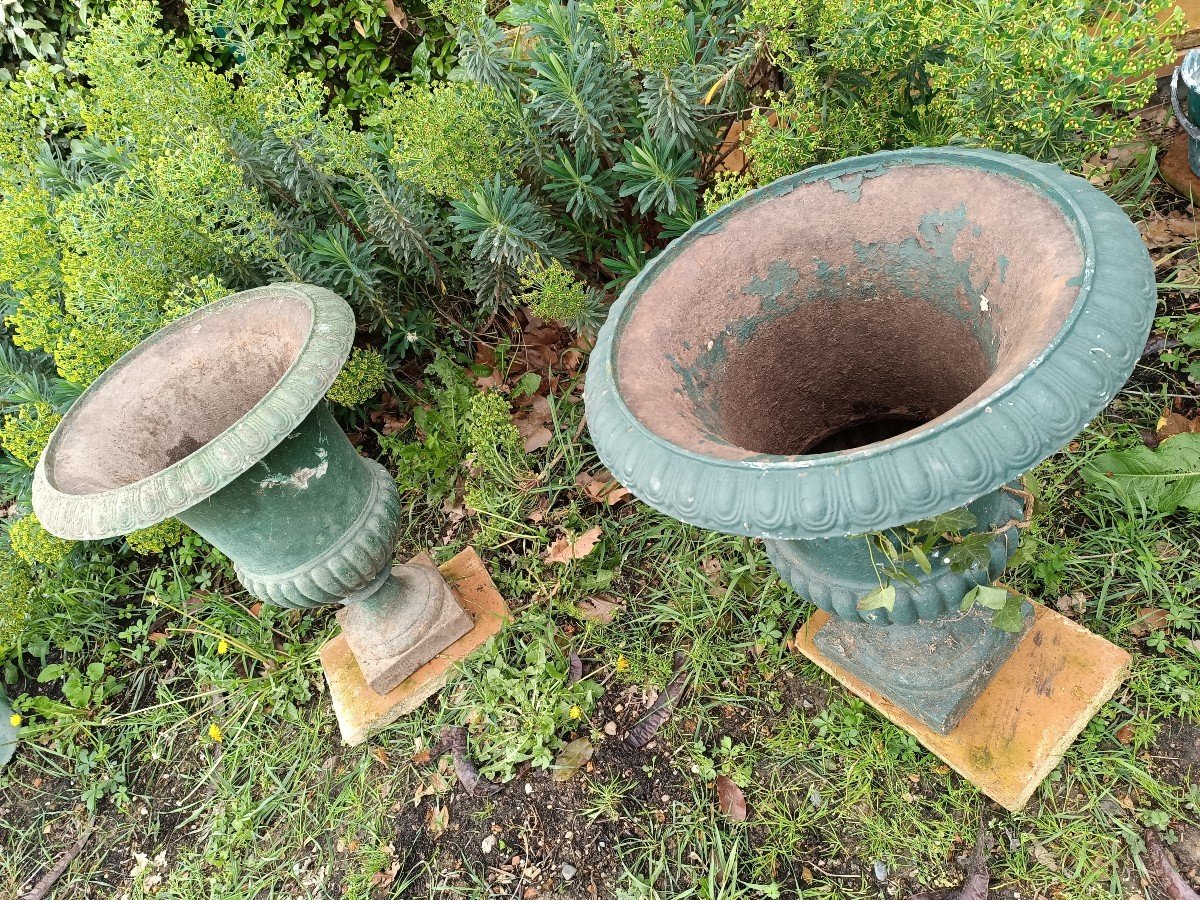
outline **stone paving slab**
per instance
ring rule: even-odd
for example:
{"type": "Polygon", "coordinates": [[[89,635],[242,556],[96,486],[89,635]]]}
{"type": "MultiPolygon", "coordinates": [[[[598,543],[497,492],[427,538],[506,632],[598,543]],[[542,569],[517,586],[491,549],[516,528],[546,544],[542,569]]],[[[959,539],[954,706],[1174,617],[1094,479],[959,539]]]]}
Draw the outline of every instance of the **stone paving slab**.
{"type": "MultiPolygon", "coordinates": [[[[456,664],[498,632],[509,616],[508,606],[498,592],[486,568],[474,549],[468,548],[441,566],[440,571],[449,583],[461,605],[474,620],[474,628],[388,693],[380,695],[369,687],[343,635],[339,634],[321,648],[320,657],[329,687],[331,700],[344,741],[351,746],[363,743],[370,736],[415,709],[445,686],[456,664]]],[[[412,564],[434,565],[426,553],[409,560],[412,564]]]]}

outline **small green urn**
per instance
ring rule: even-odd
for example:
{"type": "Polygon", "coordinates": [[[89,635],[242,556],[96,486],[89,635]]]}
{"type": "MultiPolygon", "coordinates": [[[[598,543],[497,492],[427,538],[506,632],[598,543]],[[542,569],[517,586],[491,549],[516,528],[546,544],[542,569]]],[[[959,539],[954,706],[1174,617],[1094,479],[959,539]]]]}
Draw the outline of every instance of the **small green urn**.
{"type": "Polygon", "coordinates": [[[1118,391],[1139,358],[1156,307],[1153,267],[1137,232],[1118,205],[1080,178],[1023,157],[984,151],[929,148],[879,154],[818,166],[749,193],[694,226],[645,268],[614,304],[588,365],[585,397],[589,426],[602,461],[638,498],[669,516],[706,528],[764,539],[772,563],[795,591],[835,617],[815,638],[822,653],[932,728],[950,732],[1022,636],[993,627],[985,610],[960,611],[966,592],[997,579],[1015,548],[1024,505],[1014,479],[1065,445],[1118,391]],[[975,530],[991,534],[985,558],[958,572],[935,552],[928,572],[910,563],[890,609],[859,610],[859,601],[880,585],[880,567],[864,534],[894,529],[964,506],[974,512],[975,530]]]}
{"type": "Polygon", "coordinates": [[[4,768],[11,759],[15,752],[18,739],[18,728],[12,724],[13,710],[1,686],[0,688],[0,769],[4,768]]]}
{"type": "Polygon", "coordinates": [[[392,565],[400,509],[395,481],[381,465],[360,456],[335,422],[323,398],[350,352],[355,326],[351,310],[341,297],[311,285],[281,284],[236,294],[215,302],[163,328],[121,358],[84,392],[56,428],[35,471],[32,504],[45,529],[64,538],[87,540],[119,536],[175,516],[229,556],[245,589],[261,600],[289,608],[344,604],[337,617],[369,687],[382,695],[473,627],[441,576],[429,567],[392,565]]]}

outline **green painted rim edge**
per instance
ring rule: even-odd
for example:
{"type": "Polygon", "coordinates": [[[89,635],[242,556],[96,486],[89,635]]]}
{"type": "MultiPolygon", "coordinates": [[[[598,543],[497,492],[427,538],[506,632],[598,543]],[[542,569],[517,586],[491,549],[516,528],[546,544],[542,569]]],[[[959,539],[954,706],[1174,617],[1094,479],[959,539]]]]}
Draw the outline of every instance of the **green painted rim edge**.
{"type": "Polygon", "coordinates": [[[618,480],[652,508],[687,523],[722,532],[775,539],[834,537],[895,527],[960,506],[1014,479],[1061,448],[1104,408],[1129,377],[1145,344],[1157,302],[1152,261],[1135,227],[1116,203],[1085,180],[1021,156],[982,150],[917,148],[878,153],[811,168],[753,191],[696,224],[647,265],[615,301],[598,338],[586,375],[585,402],[590,431],[600,458],[618,480]],[[649,430],[628,408],[616,390],[614,340],[645,285],[695,239],[712,231],[740,209],[788,193],[799,185],[896,166],[940,164],[964,166],[1015,178],[1057,204],[1075,229],[1085,256],[1084,280],[1076,303],[1055,338],[1023,373],[971,407],[929,429],[843,453],[741,460],[714,459],[678,446],[649,430]]]}
{"type": "Polygon", "coordinates": [[[120,358],[81,395],[56,428],[34,472],[33,505],[42,525],[53,534],[76,540],[94,540],[126,534],[170,518],[217,492],[259,461],[297,427],[325,395],[349,355],[355,331],[354,315],[346,302],[336,294],[313,285],[277,284],[229,295],[168,324],[120,358]],[[132,484],[93,494],[75,495],[61,492],[48,481],[44,461],[54,453],[59,435],[72,425],[73,414],[124,362],[149,344],[223,308],[263,296],[277,296],[283,292],[305,301],[312,313],[311,329],[295,360],[272,389],[238,421],[202,447],[168,467],[132,484]]]}

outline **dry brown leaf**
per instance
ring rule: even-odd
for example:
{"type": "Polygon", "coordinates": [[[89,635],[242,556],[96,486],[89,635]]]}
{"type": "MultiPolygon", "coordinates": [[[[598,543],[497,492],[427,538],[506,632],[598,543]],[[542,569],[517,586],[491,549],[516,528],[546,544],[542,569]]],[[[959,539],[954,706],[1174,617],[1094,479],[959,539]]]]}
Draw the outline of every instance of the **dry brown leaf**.
{"type": "Polygon", "coordinates": [[[428,809],[426,813],[426,826],[434,838],[438,838],[448,829],[450,820],[449,812],[449,808],[435,802],[428,809]]]}
{"type": "Polygon", "coordinates": [[[358,20],[354,20],[353,25],[355,29],[361,37],[367,37],[366,31],[362,23],[358,20]]]}
{"type": "Polygon", "coordinates": [[[389,759],[385,750],[380,747],[372,747],[370,753],[380,763],[385,766],[388,765],[389,759]]]}
{"type": "Polygon", "coordinates": [[[574,560],[586,557],[597,545],[602,535],[602,526],[595,526],[572,540],[569,535],[561,537],[551,544],[546,557],[546,562],[551,563],[564,564],[574,560]]]}
{"type": "Polygon", "coordinates": [[[1137,610],[1138,618],[1129,628],[1130,634],[1141,637],[1154,631],[1164,631],[1169,626],[1168,611],[1160,608],[1141,608],[1137,610]]]}
{"type": "Polygon", "coordinates": [[[409,21],[406,12],[401,8],[397,6],[393,0],[384,0],[384,7],[389,17],[398,29],[402,31],[407,31],[409,27],[409,21]]]}
{"type": "Polygon", "coordinates": [[[602,624],[611,623],[618,613],[623,610],[624,606],[619,600],[607,595],[600,595],[587,598],[579,602],[576,606],[579,615],[584,619],[602,624]]]}
{"type": "Polygon", "coordinates": [[[594,750],[589,738],[582,737],[568,743],[556,758],[551,770],[554,782],[564,782],[573,777],[592,757],[594,750]]]}
{"type": "Polygon", "coordinates": [[[594,473],[578,473],[576,483],[592,501],[613,506],[632,495],[630,491],[615,480],[607,469],[601,469],[594,473]]]}
{"type": "Polygon", "coordinates": [[[1170,438],[1180,434],[1193,433],[1200,433],[1200,418],[1192,419],[1173,411],[1165,410],[1156,425],[1155,435],[1159,442],[1165,441],[1170,438]]]}
{"type": "Polygon", "coordinates": [[[532,452],[544,448],[549,445],[552,439],[552,433],[549,428],[543,426],[535,429],[527,435],[523,435],[524,439],[524,448],[526,452],[532,452]]]}
{"type": "Polygon", "coordinates": [[[743,822],[748,818],[747,805],[743,791],[733,780],[722,774],[716,777],[715,785],[719,810],[732,821],[743,822]]]}
{"type": "Polygon", "coordinates": [[[1126,724],[1116,731],[1114,736],[1118,742],[1124,745],[1128,745],[1133,740],[1134,730],[1130,724],[1126,724]]]}

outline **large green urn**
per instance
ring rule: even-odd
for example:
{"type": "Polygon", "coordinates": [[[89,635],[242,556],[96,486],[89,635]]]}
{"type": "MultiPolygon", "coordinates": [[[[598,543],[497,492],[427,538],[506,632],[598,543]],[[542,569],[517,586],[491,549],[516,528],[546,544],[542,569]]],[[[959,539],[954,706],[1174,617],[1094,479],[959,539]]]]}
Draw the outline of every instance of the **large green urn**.
{"type": "Polygon", "coordinates": [[[392,566],[400,509],[395,481],[380,464],[360,456],[333,419],[324,396],[350,352],[356,326],[349,306],[336,294],[310,285],[280,284],[228,296],[168,325],[127,353],[84,392],[56,428],[34,473],[33,505],[45,529],[62,537],[80,540],[113,538],[176,516],[232,559],[243,586],[258,599],[287,607],[312,607],[343,603],[338,620],[370,688],[382,695],[470,629],[473,623],[436,571],[425,566],[392,566]]]}
{"type": "Polygon", "coordinates": [[[960,610],[965,593],[996,580],[1016,547],[1024,503],[1017,477],[1062,447],[1107,404],[1129,375],[1143,347],[1156,306],[1153,267],[1137,232],[1118,205],[1080,178],[1019,156],[971,150],[913,148],[820,165],[750,193],[698,223],[644,269],[611,309],[588,367],[585,398],[590,429],[602,461],[638,498],[667,515],[708,529],[762,538],[779,574],[800,594],[836,618],[816,636],[822,653],[932,728],[949,733],[1022,636],[992,627],[985,609],[960,610]],[[991,534],[985,558],[958,572],[935,550],[929,570],[907,562],[891,608],[860,609],[860,600],[880,585],[881,557],[864,535],[891,530],[965,505],[976,515],[974,530],[991,534]]]}

